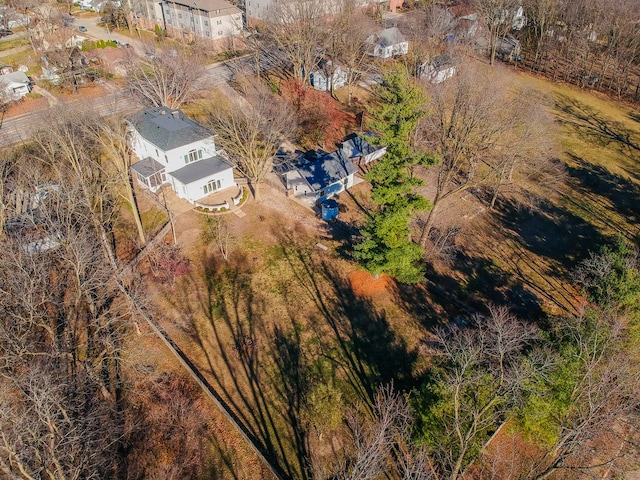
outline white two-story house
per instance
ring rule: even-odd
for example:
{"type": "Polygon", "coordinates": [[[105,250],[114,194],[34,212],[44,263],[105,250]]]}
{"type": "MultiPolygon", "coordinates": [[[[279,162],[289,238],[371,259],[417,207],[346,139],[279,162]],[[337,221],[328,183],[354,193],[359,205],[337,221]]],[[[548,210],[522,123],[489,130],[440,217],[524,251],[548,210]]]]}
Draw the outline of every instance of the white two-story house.
{"type": "Polygon", "coordinates": [[[154,192],[164,184],[169,183],[178,196],[189,201],[194,202],[210,194],[235,185],[232,166],[221,156],[216,148],[213,132],[184,115],[180,110],[172,110],[166,107],[150,107],[142,110],[126,118],[130,128],[130,145],[139,159],[132,167],[132,171],[140,184],[154,192]]]}

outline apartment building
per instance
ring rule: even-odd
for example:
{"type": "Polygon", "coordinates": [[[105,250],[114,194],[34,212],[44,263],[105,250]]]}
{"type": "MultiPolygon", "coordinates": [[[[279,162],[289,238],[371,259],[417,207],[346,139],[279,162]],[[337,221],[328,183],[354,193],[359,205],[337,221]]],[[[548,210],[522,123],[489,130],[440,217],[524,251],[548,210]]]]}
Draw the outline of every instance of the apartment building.
{"type": "Polygon", "coordinates": [[[243,27],[243,15],[241,10],[224,0],[164,0],[160,1],[146,0],[146,12],[142,12],[139,19],[144,28],[154,30],[156,25],[165,30],[169,36],[174,38],[187,37],[191,38],[196,37],[214,42],[223,42],[241,34],[243,27]]]}

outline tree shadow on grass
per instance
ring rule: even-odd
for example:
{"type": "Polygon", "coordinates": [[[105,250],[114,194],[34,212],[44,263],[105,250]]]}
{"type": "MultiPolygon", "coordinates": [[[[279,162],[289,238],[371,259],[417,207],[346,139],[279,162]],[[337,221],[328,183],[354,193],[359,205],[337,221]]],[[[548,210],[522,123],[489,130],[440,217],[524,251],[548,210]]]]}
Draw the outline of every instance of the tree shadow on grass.
{"type": "Polygon", "coordinates": [[[355,294],[348,280],[337,269],[331,260],[318,258],[297,246],[294,238],[280,232],[280,243],[289,266],[299,285],[303,287],[315,307],[313,325],[324,355],[332,361],[343,374],[345,379],[359,398],[372,403],[379,385],[393,381],[396,388],[403,390],[414,386],[413,370],[417,357],[417,352],[409,349],[404,341],[393,332],[384,312],[378,311],[369,300],[355,294]]]}
{"type": "Polygon", "coordinates": [[[202,262],[205,266],[201,275],[183,283],[181,293],[175,297],[184,299],[196,297],[195,301],[174,302],[174,307],[188,318],[193,319],[189,332],[193,346],[206,364],[201,361],[200,366],[211,380],[212,384],[265,455],[275,465],[283,478],[306,478],[306,459],[308,455],[305,443],[297,440],[305,437],[306,433],[295,431],[292,435],[289,429],[296,429],[300,426],[287,424],[288,416],[269,387],[267,373],[264,367],[270,364],[267,354],[269,346],[262,344],[270,339],[261,318],[265,310],[264,300],[254,289],[244,267],[242,258],[235,266],[221,264],[218,260],[205,255],[202,262]]]}
{"type": "Polygon", "coordinates": [[[519,276],[511,274],[500,263],[488,258],[471,256],[463,252],[457,252],[452,268],[456,273],[456,278],[434,272],[430,272],[426,275],[430,283],[436,286],[429,289],[442,299],[449,316],[448,321],[455,320],[459,315],[468,316],[476,312],[486,313],[486,304],[507,305],[514,314],[529,321],[538,322],[545,316],[541,306],[541,299],[532,292],[535,286],[519,276]],[[446,295],[437,291],[446,285],[446,295]],[[461,300],[463,305],[451,300],[449,296],[461,300]]]}
{"type": "MultiPolygon", "coordinates": [[[[521,204],[515,199],[501,199],[493,214],[498,227],[527,250],[540,257],[555,260],[561,264],[569,271],[592,250],[601,245],[604,239],[601,233],[592,225],[576,215],[549,202],[545,202],[535,209],[522,208],[521,204]]],[[[556,274],[562,274],[556,270],[556,274]]]]}
{"type": "MultiPolygon", "coordinates": [[[[569,155],[577,166],[568,166],[568,172],[572,179],[573,189],[578,191],[592,202],[606,210],[614,209],[618,213],[625,217],[626,223],[637,227],[640,223],[640,186],[626,178],[612,173],[603,167],[589,162],[575,155],[569,155]]],[[[600,218],[599,220],[606,222],[612,229],[617,230],[624,234],[629,238],[634,238],[638,232],[638,228],[631,230],[615,222],[610,218],[600,218]]]]}
{"type": "MultiPolygon", "coordinates": [[[[273,292],[260,292],[253,283],[249,263],[240,258],[234,265],[223,264],[204,254],[203,259],[204,271],[181,283],[182,291],[174,296],[174,307],[186,318],[193,319],[189,333],[200,362],[211,382],[269,457],[279,465],[285,478],[309,478],[309,423],[304,414],[305,398],[314,382],[337,380],[348,389],[348,397],[372,402],[379,385],[393,381],[397,389],[408,390],[414,386],[413,369],[417,356],[417,351],[409,351],[405,342],[393,332],[384,313],[376,310],[369,300],[356,296],[347,280],[330,260],[316,256],[317,250],[295,237],[292,232],[278,231],[280,258],[292,274],[286,280],[273,278],[273,292]],[[274,323],[264,321],[271,306],[268,299],[276,291],[281,297],[280,304],[286,305],[286,312],[274,323]],[[330,367],[320,372],[319,363],[330,367]]],[[[230,468],[229,459],[223,460],[223,467],[230,468]]]]}
{"type": "Polygon", "coordinates": [[[602,116],[599,111],[575,99],[562,95],[556,95],[555,100],[557,109],[562,113],[558,115],[560,122],[573,128],[583,137],[597,145],[606,146],[615,145],[623,152],[627,154],[640,152],[640,144],[638,138],[638,132],[628,128],[622,123],[602,116]]]}

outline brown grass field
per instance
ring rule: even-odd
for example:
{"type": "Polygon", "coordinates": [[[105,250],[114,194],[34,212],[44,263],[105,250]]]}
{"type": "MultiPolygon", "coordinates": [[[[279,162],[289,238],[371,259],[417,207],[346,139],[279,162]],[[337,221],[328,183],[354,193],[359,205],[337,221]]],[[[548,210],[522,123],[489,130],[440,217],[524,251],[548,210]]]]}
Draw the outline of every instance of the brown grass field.
{"type": "MultiPolygon", "coordinates": [[[[341,434],[336,430],[321,431],[307,398],[319,384],[329,384],[342,391],[347,405],[368,401],[379,384],[393,381],[396,388],[409,389],[417,385],[429,361],[420,348],[432,327],[450,322],[461,310],[450,302],[451,296],[479,311],[489,302],[508,305],[523,318],[538,320],[550,314],[578,313],[584,300],[571,282],[571,268],[613,233],[632,239],[640,233],[640,110],[590,93],[512,72],[516,82],[526,82],[552,97],[560,161],[566,166],[564,182],[551,188],[543,185],[530,186],[542,200],[534,209],[523,206],[517,196],[501,199],[495,211],[488,211],[476,197],[466,198],[465,227],[457,240],[458,251],[450,262],[429,266],[428,277],[441,293],[424,286],[400,286],[385,276],[375,280],[347,258],[346,225],[326,226],[307,211],[285,199],[282,191],[265,187],[263,202],[244,206],[245,217],[227,216],[236,236],[229,262],[224,262],[212,246],[204,246],[198,236],[199,216],[184,216],[178,240],[191,260],[191,272],[171,287],[147,279],[158,319],[289,475],[301,479],[307,466],[300,459],[340,446],[341,434]],[[327,251],[315,247],[318,241],[329,247],[327,251]]],[[[363,217],[356,203],[366,202],[367,188],[364,184],[338,199],[347,209],[340,217],[351,223],[363,217]]],[[[240,458],[222,464],[219,478],[262,478],[262,472],[248,473],[240,458]]],[[[344,414],[342,402],[328,407],[344,414]]],[[[451,215],[461,215],[461,210],[450,210],[451,215]]]]}

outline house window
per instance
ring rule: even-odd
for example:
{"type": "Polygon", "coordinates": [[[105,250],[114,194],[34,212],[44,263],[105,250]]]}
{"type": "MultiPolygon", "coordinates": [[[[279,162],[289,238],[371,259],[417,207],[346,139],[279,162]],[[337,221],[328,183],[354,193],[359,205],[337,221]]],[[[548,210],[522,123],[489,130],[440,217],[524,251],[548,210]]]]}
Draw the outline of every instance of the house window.
{"type": "Polygon", "coordinates": [[[168,158],[166,154],[165,155],[165,161],[168,165],[168,158]]]}
{"type": "Polygon", "coordinates": [[[159,158],[159,154],[158,149],[155,149],[156,157],[157,158],[159,158]]]}
{"type": "Polygon", "coordinates": [[[209,24],[208,20],[204,20],[204,24],[205,26],[209,26],[209,24]]]}
{"type": "Polygon", "coordinates": [[[220,189],[221,187],[221,181],[219,180],[213,180],[209,182],[208,182],[203,188],[205,194],[207,194],[215,191],[220,189]]]}
{"type": "Polygon", "coordinates": [[[218,35],[221,36],[223,35],[223,31],[218,31],[218,35]]]}
{"type": "Polygon", "coordinates": [[[210,32],[209,31],[205,31],[205,34],[208,38],[210,36],[210,32]]]}
{"type": "Polygon", "coordinates": [[[202,150],[193,150],[188,153],[188,154],[184,155],[185,164],[188,164],[197,161],[197,160],[202,159],[202,150]]]}
{"type": "Polygon", "coordinates": [[[222,21],[221,20],[217,20],[217,25],[221,25],[222,23],[222,21]]]}

